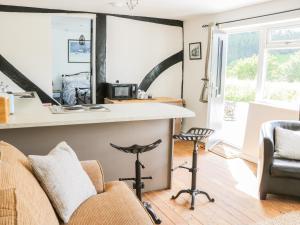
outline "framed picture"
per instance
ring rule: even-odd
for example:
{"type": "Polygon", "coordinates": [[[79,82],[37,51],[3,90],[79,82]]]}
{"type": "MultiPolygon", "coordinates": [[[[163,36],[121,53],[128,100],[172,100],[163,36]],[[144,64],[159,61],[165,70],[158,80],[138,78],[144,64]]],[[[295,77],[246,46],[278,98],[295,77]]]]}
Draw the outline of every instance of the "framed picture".
{"type": "Polygon", "coordinates": [[[89,40],[85,40],[83,44],[81,43],[80,45],[79,40],[73,39],[69,39],[68,42],[68,63],[90,63],[91,59],[91,41],[89,40]]]}
{"type": "Polygon", "coordinates": [[[201,44],[201,42],[196,42],[194,43],[190,43],[189,46],[189,50],[190,60],[197,60],[202,59],[201,44]]]}

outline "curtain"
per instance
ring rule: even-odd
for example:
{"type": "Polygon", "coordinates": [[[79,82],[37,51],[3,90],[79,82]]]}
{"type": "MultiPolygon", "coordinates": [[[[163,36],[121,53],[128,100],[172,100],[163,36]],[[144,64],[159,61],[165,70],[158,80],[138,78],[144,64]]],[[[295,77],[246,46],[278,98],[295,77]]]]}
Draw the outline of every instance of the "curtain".
{"type": "Polygon", "coordinates": [[[200,79],[203,81],[200,98],[199,101],[203,103],[207,103],[208,101],[208,90],[210,73],[211,61],[211,55],[212,48],[211,43],[212,45],[213,32],[216,26],[215,27],[215,23],[212,23],[208,25],[208,39],[206,56],[205,67],[205,71],[204,78],[200,79]]]}

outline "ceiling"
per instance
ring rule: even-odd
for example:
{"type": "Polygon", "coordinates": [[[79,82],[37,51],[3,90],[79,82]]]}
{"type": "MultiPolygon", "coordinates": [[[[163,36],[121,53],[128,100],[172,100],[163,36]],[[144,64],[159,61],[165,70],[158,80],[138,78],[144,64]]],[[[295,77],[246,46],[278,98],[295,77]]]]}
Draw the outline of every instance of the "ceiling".
{"type": "Polygon", "coordinates": [[[122,3],[126,2],[126,0],[0,0],[0,4],[47,8],[84,11],[132,15],[176,19],[183,19],[194,15],[216,13],[242,7],[261,3],[270,1],[272,0],[140,0],[140,4],[132,11],[129,10],[124,3],[122,7],[116,7],[112,6],[111,2],[122,3]]]}

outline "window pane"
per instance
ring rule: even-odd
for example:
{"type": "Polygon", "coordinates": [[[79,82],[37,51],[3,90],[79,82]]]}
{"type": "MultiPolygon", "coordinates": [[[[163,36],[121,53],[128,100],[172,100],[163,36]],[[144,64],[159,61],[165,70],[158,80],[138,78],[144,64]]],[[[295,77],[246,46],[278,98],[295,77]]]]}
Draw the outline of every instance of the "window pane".
{"type": "Polygon", "coordinates": [[[225,87],[224,123],[223,124],[223,137],[224,142],[241,149],[243,145],[248,111],[248,102],[255,100],[256,86],[256,81],[258,69],[259,38],[259,32],[245,32],[243,33],[229,34],[228,37],[227,65],[225,87]]]}
{"type": "Polygon", "coordinates": [[[263,91],[264,99],[277,101],[281,101],[293,103],[300,103],[300,49],[280,49],[275,50],[268,50],[267,73],[263,91]]]}
{"type": "Polygon", "coordinates": [[[225,97],[226,101],[243,102],[249,102],[255,100],[256,87],[256,80],[258,68],[259,39],[259,32],[244,32],[246,33],[230,34],[228,38],[228,55],[226,79],[225,92],[225,97]]]}
{"type": "Polygon", "coordinates": [[[296,27],[284,28],[275,28],[270,30],[270,37],[271,41],[293,41],[300,40],[300,26],[294,26],[296,27]]]}

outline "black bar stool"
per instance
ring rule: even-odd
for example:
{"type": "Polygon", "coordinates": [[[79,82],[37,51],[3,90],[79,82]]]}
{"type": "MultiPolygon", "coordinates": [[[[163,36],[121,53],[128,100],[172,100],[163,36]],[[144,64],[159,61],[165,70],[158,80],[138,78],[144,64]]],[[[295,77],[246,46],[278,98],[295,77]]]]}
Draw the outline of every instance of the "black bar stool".
{"type": "Polygon", "coordinates": [[[208,199],[210,202],[214,202],[214,199],[209,196],[208,193],[198,190],[196,184],[198,167],[197,169],[198,148],[199,143],[203,142],[206,139],[212,134],[213,134],[214,130],[205,128],[192,128],[186,133],[182,133],[178,135],[173,135],[173,138],[185,141],[192,141],[194,144],[193,154],[192,161],[192,168],[190,168],[183,166],[183,165],[187,163],[187,162],[173,169],[174,170],[178,168],[188,169],[187,170],[192,173],[192,178],[191,187],[190,189],[180,190],[175,197],[174,194],[171,199],[175,199],[179,197],[179,195],[183,193],[187,193],[191,195],[192,197],[191,205],[190,210],[194,210],[195,199],[196,195],[200,194],[204,194],[208,199]]]}
{"type": "Polygon", "coordinates": [[[111,143],[110,145],[114,148],[115,148],[126,153],[136,154],[135,169],[135,177],[133,178],[121,178],[118,180],[123,181],[134,181],[133,185],[133,189],[137,190],[136,191],[136,194],[138,198],[143,204],[146,209],[153,219],[156,224],[160,224],[161,220],[157,217],[152,208],[150,204],[142,201],[142,190],[144,187],[144,182],[141,181],[147,179],[152,179],[151,175],[147,177],[142,177],[141,174],[141,168],[143,169],[146,167],[140,162],[139,158],[139,154],[155,149],[162,141],[160,139],[149,145],[142,146],[140,145],[134,145],[127,147],[122,147],[115,145],[111,143]]]}

